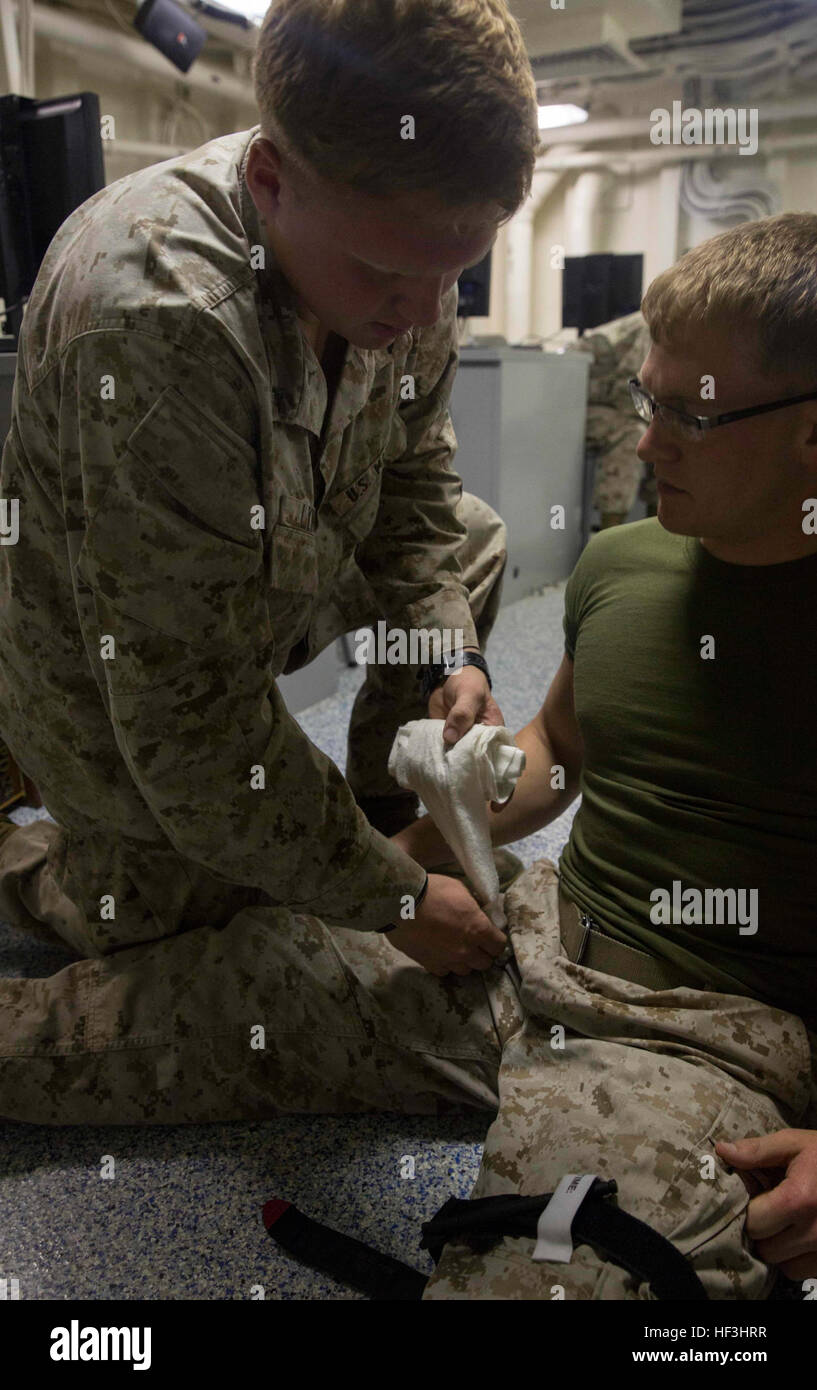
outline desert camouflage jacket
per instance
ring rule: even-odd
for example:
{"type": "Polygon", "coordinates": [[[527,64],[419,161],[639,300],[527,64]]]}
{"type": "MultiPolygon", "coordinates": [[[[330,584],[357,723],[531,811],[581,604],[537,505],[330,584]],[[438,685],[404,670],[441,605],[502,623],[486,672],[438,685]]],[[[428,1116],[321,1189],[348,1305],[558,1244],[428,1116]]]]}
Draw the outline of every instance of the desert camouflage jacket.
{"type": "Polygon", "coordinates": [[[365,821],[340,771],[309,740],[287,712],[274,682],[353,549],[391,626],[463,628],[465,645],[478,645],[456,551],[464,532],[453,511],[463,486],[451,465],[456,443],[447,406],[457,365],[456,285],[435,327],[412,330],[379,351],[349,347],[323,446],[312,460],[327,405],[326,379],[298,324],[292,291],[277,268],[243,175],[257,126],[118,180],[89,199],[63,223],[46,253],[23,320],[10,428],[3,453],[0,498],[19,499],[19,538],[0,548],[0,731],[64,832],[51,864],[63,888],[85,911],[102,952],[156,935],[155,915],[169,932],[184,922],[193,884],[204,877],[257,889],[261,899],[369,931],[396,919],[402,894],[419,892],[425,874],[365,821]],[[116,897],[116,921],[99,920],[101,896],[116,897]],[[407,376],[414,378],[414,399],[402,399],[407,376]],[[267,790],[250,786],[262,768],[267,790]]]}

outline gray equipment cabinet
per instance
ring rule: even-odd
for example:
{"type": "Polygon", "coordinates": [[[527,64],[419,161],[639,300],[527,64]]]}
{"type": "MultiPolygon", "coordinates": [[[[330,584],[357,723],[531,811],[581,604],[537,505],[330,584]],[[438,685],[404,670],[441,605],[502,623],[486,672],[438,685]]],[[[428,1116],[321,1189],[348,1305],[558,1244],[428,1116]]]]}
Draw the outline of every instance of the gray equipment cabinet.
{"type": "Polygon", "coordinates": [[[507,524],[509,555],[502,596],[504,605],[569,576],[585,543],[588,511],[585,436],[589,357],[578,353],[561,354],[509,347],[462,347],[449,410],[459,445],[454,465],[463,480],[463,487],[491,505],[507,524]],[[551,528],[552,507],[564,507],[564,529],[551,528]]]}

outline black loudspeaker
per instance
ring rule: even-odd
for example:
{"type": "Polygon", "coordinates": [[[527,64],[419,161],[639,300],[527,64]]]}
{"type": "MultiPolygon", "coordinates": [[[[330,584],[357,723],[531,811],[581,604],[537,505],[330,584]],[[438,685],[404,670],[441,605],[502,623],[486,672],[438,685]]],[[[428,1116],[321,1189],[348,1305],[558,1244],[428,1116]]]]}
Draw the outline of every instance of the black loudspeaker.
{"type": "Polygon", "coordinates": [[[463,318],[479,316],[488,316],[490,312],[490,299],[492,252],[491,250],[484,259],[476,265],[463,271],[458,281],[459,287],[458,317],[463,318]]]}
{"type": "Polygon", "coordinates": [[[640,308],[643,280],[643,254],[614,255],[610,286],[610,320],[632,314],[640,308]]]}
{"type": "Polygon", "coordinates": [[[562,327],[577,327],[580,332],[636,311],[640,307],[643,272],[643,254],[614,255],[609,252],[579,257],[566,257],[563,278],[563,304],[562,327]]]}
{"type": "Polygon", "coordinates": [[[596,254],[583,257],[566,257],[565,261],[563,285],[563,327],[577,327],[580,332],[608,320],[607,307],[610,296],[610,278],[613,258],[612,254],[596,254]]]}
{"type": "Polygon", "coordinates": [[[194,20],[185,9],[170,0],[145,0],[138,10],[133,21],[135,28],[151,43],[182,71],[187,72],[200,52],[207,38],[207,31],[194,20]]]}

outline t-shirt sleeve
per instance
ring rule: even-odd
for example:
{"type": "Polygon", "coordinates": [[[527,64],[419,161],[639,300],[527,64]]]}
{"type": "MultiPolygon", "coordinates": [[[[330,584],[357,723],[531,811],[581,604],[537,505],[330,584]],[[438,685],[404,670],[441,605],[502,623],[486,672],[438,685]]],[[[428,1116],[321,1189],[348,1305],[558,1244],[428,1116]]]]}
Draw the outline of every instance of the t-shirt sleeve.
{"type": "Polygon", "coordinates": [[[568,581],[565,592],[565,606],[563,618],[563,627],[566,653],[575,661],[576,646],[583,615],[586,610],[587,599],[593,575],[596,570],[597,546],[598,536],[593,536],[581,554],[568,581]]]}
{"type": "Polygon", "coordinates": [[[577,634],[577,625],[574,612],[569,605],[569,595],[566,591],[565,600],[565,612],[563,618],[563,626],[565,642],[565,650],[571,659],[575,660],[575,646],[577,634]]]}

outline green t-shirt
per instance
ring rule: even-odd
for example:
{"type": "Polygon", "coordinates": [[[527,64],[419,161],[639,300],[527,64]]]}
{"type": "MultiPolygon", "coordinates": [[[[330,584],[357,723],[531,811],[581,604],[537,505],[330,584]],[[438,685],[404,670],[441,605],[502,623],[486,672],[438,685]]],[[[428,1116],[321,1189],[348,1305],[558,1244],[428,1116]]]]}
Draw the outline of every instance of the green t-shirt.
{"type": "Polygon", "coordinates": [[[567,585],[564,624],[566,649],[574,659],[575,707],[586,750],[581,780],[582,801],[559,865],[565,892],[617,939],[660,956],[720,991],[750,994],[802,1016],[813,1027],[817,1016],[817,555],[774,566],[741,566],[717,560],[696,539],[670,534],[654,518],[597,533],[583,552],[567,585]],[[706,893],[715,888],[735,890],[731,900],[706,893]],[[664,904],[650,894],[664,889],[664,904]]]}

